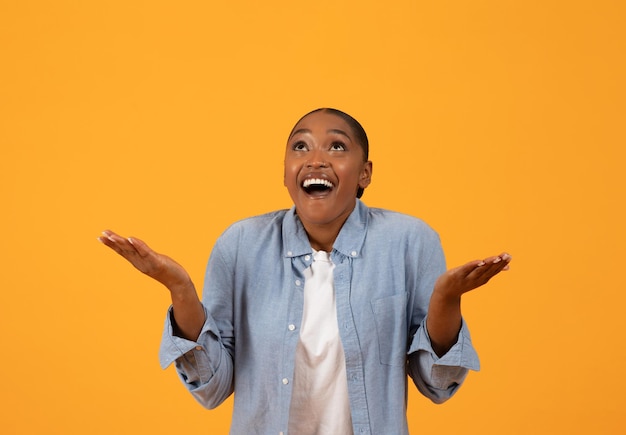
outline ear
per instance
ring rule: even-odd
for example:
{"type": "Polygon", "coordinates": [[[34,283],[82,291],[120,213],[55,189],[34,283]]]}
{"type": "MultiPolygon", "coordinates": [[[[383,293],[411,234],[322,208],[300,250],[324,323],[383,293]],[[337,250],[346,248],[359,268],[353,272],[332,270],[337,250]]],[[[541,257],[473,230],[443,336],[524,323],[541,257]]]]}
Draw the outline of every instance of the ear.
{"type": "Polygon", "coordinates": [[[363,166],[358,184],[361,188],[365,189],[371,182],[372,173],[373,169],[373,163],[370,161],[368,161],[363,164],[363,166]]]}

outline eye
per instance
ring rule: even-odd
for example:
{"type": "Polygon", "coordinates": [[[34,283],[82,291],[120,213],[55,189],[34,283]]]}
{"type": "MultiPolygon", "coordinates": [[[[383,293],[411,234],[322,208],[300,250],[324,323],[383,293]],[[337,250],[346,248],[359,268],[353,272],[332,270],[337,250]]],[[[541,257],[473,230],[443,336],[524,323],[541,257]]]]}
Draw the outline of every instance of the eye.
{"type": "Polygon", "coordinates": [[[299,142],[295,142],[292,146],[292,150],[297,151],[306,151],[308,148],[306,143],[302,141],[297,141],[299,142]]]}
{"type": "Polygon", "coordinates": [[[340,142],[333,142],[331,145],[330,150],[335,151],[344,151],[346,148],[344,143],[340,142]]]}

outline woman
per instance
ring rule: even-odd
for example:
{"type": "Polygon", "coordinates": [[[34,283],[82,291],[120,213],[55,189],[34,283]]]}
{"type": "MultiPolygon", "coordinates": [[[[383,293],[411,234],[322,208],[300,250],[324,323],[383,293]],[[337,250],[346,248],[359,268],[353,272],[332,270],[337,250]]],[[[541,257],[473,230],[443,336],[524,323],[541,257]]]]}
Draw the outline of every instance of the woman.
{"type": "Polygon", "coordinates": [[[301,118],[290,133],[285,154],[284,181],[295,206],[241,221],[229,227],[216,242],[207,267],[202,303],[186,271],[171,259],[150,249],[144,242],[105,231],[100,240],[170,290],[172,300],[161,347],[161,363],[164,368],[174,361],[182,381],[201,404],[213,409],[235,391],[231,434],[407,434],[405,376],[409,375],[421,393],[440,404],[456,392],[469,370],[480,368],[460,308],[461,296],[508,268],[511,257],[505,253],[447,271],[438,235],[419,219],[386,210],[369,208],[359,198],[372,180],[372,162],[368,160],[367,133],[353,117],[335,109],[317,109],[301,118]]]}

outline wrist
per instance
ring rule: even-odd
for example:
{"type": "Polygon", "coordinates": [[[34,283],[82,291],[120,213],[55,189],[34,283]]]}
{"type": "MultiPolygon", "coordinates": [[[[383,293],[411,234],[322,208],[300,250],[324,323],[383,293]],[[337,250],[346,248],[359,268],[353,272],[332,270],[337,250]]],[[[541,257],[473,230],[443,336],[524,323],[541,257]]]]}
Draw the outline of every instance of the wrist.
{"type": "Polygon", "coordinates": [[[431,296],[431,303],[434,301],[439,304],[443,305],[448,306],[460,305],[461,299],[461,295],[457,293],[453,292],[446,288],[442,286],[436,286],[431,296]]]}
{"type": "Polygon", "coordinates": [[[185,280],[171,281],[167,283],[163,283],[168,289],[173,297],[183,298],[189,295],[195,295],[197,298],[195,287],[190,279],[185,280]]]}

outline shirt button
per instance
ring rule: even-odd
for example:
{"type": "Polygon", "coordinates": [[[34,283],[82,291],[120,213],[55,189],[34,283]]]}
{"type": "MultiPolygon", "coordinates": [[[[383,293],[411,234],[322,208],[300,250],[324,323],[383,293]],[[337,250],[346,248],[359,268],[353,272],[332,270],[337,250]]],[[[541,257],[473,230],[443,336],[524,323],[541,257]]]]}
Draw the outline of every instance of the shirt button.
{"type": "Polygon", "coordinates": [[[295,282],[296,286],[300,286],[301,285],[301,281],[300,280],[296,280],[295,282]]]}
{"type": "Polygon", "coordinates": [[[196,346],[195,349],[199,351],[203,349],[202,348],[201,346],[196,346]]]}
{"type": "Polygon", "coordinates": [[[287,251],[287,255],[290,256],[292,256],[292,251],[287,251]]]}
{"type": "Polygon", "coordinates": [[[357,255],[357,251],[352,251],[351,254],[351,256],[356,257],[357,255]]]}
{"type": "Polygon", "coordinates": [[[294,324],[289,324],[288,327],[289,331],[294,331],[296,328],[294,324]]]}
{"type": "Polygon", "coordinates": [[[286,385],[290,382],[289,381],[287,378],[283,378],[282,381],[283,384],[286,385]]]}
{"type": "Polygon", "coordinates": [[[307,255],[304,257],[306,261],[309,261],[311,257],[309,256],[311,255],[307,255]]]}

